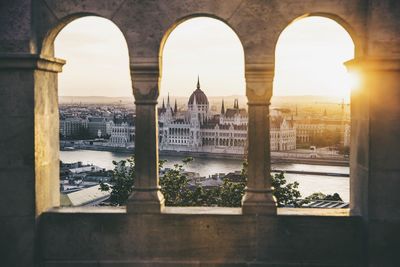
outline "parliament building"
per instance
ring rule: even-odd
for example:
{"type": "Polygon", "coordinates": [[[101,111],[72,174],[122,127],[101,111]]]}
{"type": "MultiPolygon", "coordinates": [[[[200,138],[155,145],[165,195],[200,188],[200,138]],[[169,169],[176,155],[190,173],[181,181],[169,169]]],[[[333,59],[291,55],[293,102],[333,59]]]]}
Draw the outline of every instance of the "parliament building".
{"type": "MultiPolygon", "coordinates": [[[[226,154],[243,155],[247,148],[247,136],[248,118],[247,109],[239,107],[238,99],[236,99],[232,108],[225,108],[225,104],[222,99],[221,109],[219,113],[211,112],[209,102],[207,96],[201,89],[199,80],[197,81],[197,87],[189,98],[186,111],[178,111],[176,100],[173,108],[170,102],[169,95],[166,103],[163,101],[162,107],[158,109],[159,121],[159,147],[161,151],[205,153],[226,154]]],[[[270,135],[271,151],[286,151],[296,149],[296,131],[293,120],[287,120],[283,115],[279,109],[271,110],[270,125],[270,135]]],[[[112,130],[109,145],[115,147],[122,147],[129,148],[134,146],[134,137],[135,127],[133,123],[128,123],[124,122],[119,124],[115,124],[112,130]]]]}

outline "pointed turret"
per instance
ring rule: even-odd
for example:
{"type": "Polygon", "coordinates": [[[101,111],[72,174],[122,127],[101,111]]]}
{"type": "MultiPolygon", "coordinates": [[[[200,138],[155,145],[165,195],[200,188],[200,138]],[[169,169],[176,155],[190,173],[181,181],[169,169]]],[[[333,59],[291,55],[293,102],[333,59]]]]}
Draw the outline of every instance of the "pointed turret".
{"type": "Polygon", "coordinates": [[[199,76],[198,74],[197,88],[198,89],[200,89],[200,85],[199,76]]]}
{"type": "Polygon", "coordinates": [[[176,114],[178,110],[177,107],[177,102],[175,98],[174,110],[174,114],[176,114]]]}
{"type": "Polygon", "coordinates": [[[163,98],[162,109],[163,110],[165,110],[165,102],[163,98]]]}
{"type": "Polygon", "coordinates": [[[197,105],[196,96],[194,96],[193,103],[193,110],[196,110],[197,112],[197,105]]]}
{"type": "Polygon", "coordinates": [[[236,109],[239,109],[238,103],[238,99],[234,99],[234,107],[232,108],[236,109]]]}
{"type": "Polygon", "coordinates": [[[224,104],[224,100],[222,99],[221,113],[221,115],[225,115],[225,109],[224,104]]]}
{"type": "Polygon", "coordinates": [[[169,94],[168,92],[167,101],[167,107],[170,107],[170,99],[169,94]]]}

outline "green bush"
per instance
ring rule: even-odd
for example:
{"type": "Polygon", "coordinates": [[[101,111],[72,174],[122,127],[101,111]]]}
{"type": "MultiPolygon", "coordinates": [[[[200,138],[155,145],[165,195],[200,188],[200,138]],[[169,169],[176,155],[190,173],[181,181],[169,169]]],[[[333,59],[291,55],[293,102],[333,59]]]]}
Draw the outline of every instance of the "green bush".
{"type": "MultiPolygon", "coordinates": [[[[225,179],[220,187],[206,188],[199,186],[189,186],[189,182],[188,178],[184,173],[184,167],[191,162],[194,158],[187,158],[182,161],[182,164],[177,164],[172,168],[167,170],[160,180],[161,191],[164,196],[166,206],[210,206],[233,207],[240,207],[242,198],[244,194],[247,180],[247,162],[243,163],[242,171],[239,179],[235,181],[225,179]]],[[[135,177],[135,167],[134,158],[117,162],[112,162],[115,166],[110,184],[100,183],[100,190],[105,191],[111,191],[110,201],[112,205],[124,205],[133,189],[135,177]]],[[[273,194],[279,207],[287,206],[298,207],[303,204],[321,197],[328,200],[341,200],[340,196],[336,193],[332,196],[330,195],[326,196],[321,193],[315,193],[301,201],[301,195],[298,189],[299,182],[287,183],[283,172],[271,176],[272,180],[273,194]]],[[[162,168],[165,161],[159,161],[159,167],[162,168]]]]}

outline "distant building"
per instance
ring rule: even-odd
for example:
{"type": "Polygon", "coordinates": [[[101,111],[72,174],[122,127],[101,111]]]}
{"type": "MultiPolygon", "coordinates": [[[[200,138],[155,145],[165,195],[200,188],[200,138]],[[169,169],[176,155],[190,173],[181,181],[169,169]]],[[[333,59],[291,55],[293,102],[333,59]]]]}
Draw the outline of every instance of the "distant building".
{"type": "Polygon", "coordinates": [[[346,124],[345,126],[344,133],[344,137],[343,144],[344,146],[348,146],[349,148],[350,144],[350,132],[351,134],[350,130],[351,128],[349,124],[346,124]]]}
{"type": "Polygon", "coordinates": [[[88,125],[88,121],[84,119],[78,118],[66,118],[60,120],[60,133],[62,137],[67,138],[71,137],[76,136],[83,130],[81,129],[87,129],[88,125]]]}
{"type": "Polygon", "coordinates": [[[111,127],[111,131],[109,140],[108,145],[112,147],[129,148],[134,147],[135,133],[135,119],[133,116],[129,116],[121,119],[114,118],[114,120],[111,127]]]}
{"type": "Polygon", "coordinates": [[[293,118],[290,120],[286,120],[282,114],[280,110],[276,109],[271,111],[270,118],[270,139],[271,151],[279,151],[296,150],[296,129],[293,118]]]}
{"type": "Polygon", "coordinates": [[[311,143],[314,136],[321,135],[326,131],[335,132],[339,134],[344,142],[346,127],[348,124],[348,122],[343,120],[337,119],[333,119],[325,117],[320,118],[310,118],[298,119],[295,121],[296,131],[297,143],[301,144],[302,143],[311,143]]]}
{"type": "Polygon", "coordinates": [[[111,134],[112,122],[103,117],[89,117],[88,120],[88,132],[90,137],[103,137],[107,136],[111,134]],[[100,132],[100,136],[98,136],[99,134],[100,132]]]}
{"type": "MultiPolygon", "coordinates": [[[[198,79],[196,90],[189,96],[188,105],[188,110],[182,113],[178,113],[176,108],[172,108],[168,97],[166,106],[163,101],[163,105],[159,110],[159,134],[160,150],[214,153],[235,154],[244,154],[247,144],[247,133],[248,115],[246,109],[239,107],[238,100],[235,100],[232,108],[225,109],[225,104],[222,100],[221,111],[217,114],[211,113],[209,109],[209,102],[207,97],[200,87],[200,83],[198,79]]],[[[292,121],[287,121],[278,110],[271,117],[271,142],[273,151],[282,151],[291,150],[296,148],[296,132],[292,121]]]]}
{"type": "MultiPolygon", "coordinates": [[[[158,109],[159,121],[159,148],[163,151],[196,152],[213,153],[236,154],[240,155],[244,154],[247,144],[247,136],[248,114],[246,109],[239,107],[238,100],[235,100],[232,108],[226,108],[223,99],[220,112],[211,112],[209,108],[209,102],[207,97],[200,87],[200,81],[198,80],[196,89],[189,98],[187,111],[178,111],[176,100],[173,108],[168,95],[167,102],[163,101],[162,107],[158,109]]],[[[287,121],[279,109],[271,110],[271,129],[270,134],[272,151],[284,151],[296,149],[296,130],[292,119],[287,121]]],[[[133,117],[114,118],[112,123],[110,137],[108,145],[112,147],[127,148],[134,148],[135,128],[134,117],[133,117]]]]}

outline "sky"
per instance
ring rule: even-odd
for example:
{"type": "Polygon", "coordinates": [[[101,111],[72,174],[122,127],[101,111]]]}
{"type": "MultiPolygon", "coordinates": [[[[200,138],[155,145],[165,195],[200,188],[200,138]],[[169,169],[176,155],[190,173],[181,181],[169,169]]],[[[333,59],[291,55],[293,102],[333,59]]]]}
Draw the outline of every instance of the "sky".
{"type": "MultiPolygon", "coordinates": [[[[242,46],[239,39],[232,29],[222,22],[211,18],[194,18],[183,22],[174,29],[167,40],[162,53],[163,66],[161,84],[161,95],[189,96],[196,87],[197,77],[200,76],[201,88],[209,96],[245,95],[244,56],[242,46]]],[[[275,64],[274,95],[326,95],[348,99],[351,80],[342,63],[354,57],[354,45],[348,33],[338,24],[332,20],[320,17],[309,17],[294,22],[283,31],[277,43],[275,64]]],[[[55,55],[68,61],[59,77],[59,96],[132,96],[127,44],[122,33],[113,23],[106,19],[95,17],[84,17],[76,20],[67,25],[58,35],[55,41],[55,55]]]]}

